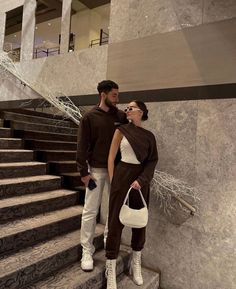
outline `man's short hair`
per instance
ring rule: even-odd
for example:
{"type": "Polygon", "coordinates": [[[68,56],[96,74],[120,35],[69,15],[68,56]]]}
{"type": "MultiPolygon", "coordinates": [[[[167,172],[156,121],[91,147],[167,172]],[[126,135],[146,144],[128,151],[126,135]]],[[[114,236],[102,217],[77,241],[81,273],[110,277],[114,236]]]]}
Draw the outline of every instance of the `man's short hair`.
{"type": "Polygon", "coordinates": [[[113,89],[119,89],[118,84],[113,81],[109,80],[104,80],[99,83],[98,84],[97,89],[100,95],[102,92],[106,93],[110,92],[113,89]]]}

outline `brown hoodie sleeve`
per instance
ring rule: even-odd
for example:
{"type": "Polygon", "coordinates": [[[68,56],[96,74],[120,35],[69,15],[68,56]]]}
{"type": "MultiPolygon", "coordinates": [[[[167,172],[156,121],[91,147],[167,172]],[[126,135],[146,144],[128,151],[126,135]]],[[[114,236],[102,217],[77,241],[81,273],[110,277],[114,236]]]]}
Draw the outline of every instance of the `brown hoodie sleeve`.
{"type": "Polygon", "coordinates": [[[141,187],[142,187],[145,185],[151,184],[150,183],[153,177],[155,168],[158,161],[158,153],[157,149],[156,142],[154,135],[151,135],[149,151],[147,159],[143,162],[144,167],[143,171],[139,176],[137,179],[137,180],[141,187]]]}
{"type": "Polygon", "coordinates": [[[91,143],[91,129],[89,119],[86,115],[81,119],[78,131],[78,133],[77,154],[76,159],[78,171],[79,171],[82,177],[88,175],[89,175],[88,168],[88,162],[87,164],[89,148],[91,143]]]}

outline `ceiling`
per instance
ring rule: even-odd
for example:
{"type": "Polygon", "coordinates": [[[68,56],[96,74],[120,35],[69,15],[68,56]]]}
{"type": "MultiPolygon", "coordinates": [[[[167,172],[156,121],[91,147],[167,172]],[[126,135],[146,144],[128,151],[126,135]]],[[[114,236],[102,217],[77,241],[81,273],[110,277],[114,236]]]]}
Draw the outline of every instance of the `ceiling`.
{"type": "Polygon", "coordinates": [[[90,9],[92,9],[111,2],[109,1],[111,0],[79,0],[79,1],[90,9]]]}
{"type": "MultiPolygon", "coordinates": [[[[62,0],[37,0],[36,19],[36,24],[37,24],[61,17],[62,13],[62,0]]],[[[22,26],[23,5],[22,6],[7,12],[6,29],[5,35],[7,35],[15,33],[21,30],[22,26]]],[[[72,15],[87,8],[92,9],[111,2],[108,0],[72,0],[72,15]]]]}

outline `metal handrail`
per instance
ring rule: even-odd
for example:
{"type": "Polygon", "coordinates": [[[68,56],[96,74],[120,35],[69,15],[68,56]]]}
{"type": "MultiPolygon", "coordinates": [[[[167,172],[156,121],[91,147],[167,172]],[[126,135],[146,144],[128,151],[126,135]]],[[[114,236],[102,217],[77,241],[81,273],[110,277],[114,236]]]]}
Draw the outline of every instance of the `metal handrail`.
{"type": "Polygon", "coordinates": [[[175,195],[172,196],[184,206],[192,212],[190,212],[192,216],[193,215],[196,213],[196,209],[191,205],[183,199],[181,197],[177,196],[173,196],[175,195]]]}

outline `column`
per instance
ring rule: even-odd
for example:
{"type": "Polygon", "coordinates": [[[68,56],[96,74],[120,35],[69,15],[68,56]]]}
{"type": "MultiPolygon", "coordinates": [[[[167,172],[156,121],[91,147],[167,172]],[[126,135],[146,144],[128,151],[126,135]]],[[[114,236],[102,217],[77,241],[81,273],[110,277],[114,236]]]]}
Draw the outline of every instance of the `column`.
{"type": "Polygon", "coordinates": [[[33,58],[34,43],[35,27],[35,20],[36,22],[35,12],[37,5],[36,0],[25,0],[23,13],[22,28],[21,50],[21,61],[34,59],[33,58]]]}
{"type": "Polygon", "coordinates": [[[0,13],[0,52],[3,51],[4,42],[5,36],[6,18],[6,13],[0,13]]]}
{"type": "Polygon", "coordinates": [[[62,12],[61,31],[61,37],[60,52],[61,54],[66,53],[68,52],[69,46],[70,29],[71,23],[71,6],[72,0],[63,0],[62,12]]]}

